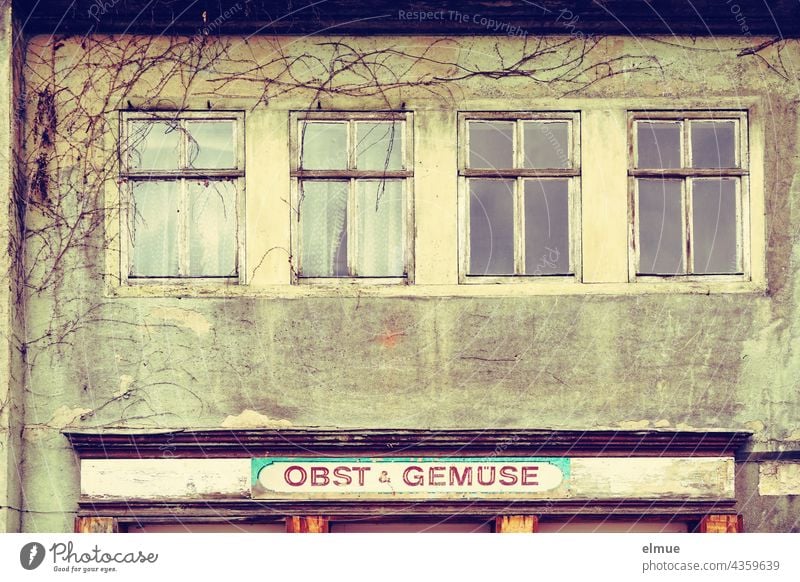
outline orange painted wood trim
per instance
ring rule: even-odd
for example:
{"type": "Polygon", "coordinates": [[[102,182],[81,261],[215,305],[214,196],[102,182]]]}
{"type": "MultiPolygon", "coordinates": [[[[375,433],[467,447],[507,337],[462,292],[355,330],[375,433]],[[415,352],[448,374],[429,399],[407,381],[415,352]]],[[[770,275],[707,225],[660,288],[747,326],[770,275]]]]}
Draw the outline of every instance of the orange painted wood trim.
{"type": "Polygon", "coordinates": [[[720,515],[707,515],[701,520],[698,531],[701,533],[739,533],[743,532],[743,520],[741,515],[731,515],[724,514],[720,515]]]}
{"type": "Polygon", "coordinates": [[[118,519],[111,517],[76,517],[74,524],[74,533],[119,533],[119,528],[118,519]]]}
{"type": "Polygon", "coordinates": [[[290,516],[286,518],[286,529],[287,533],[329,533],[329,518],[320,516],[290,516]]]}
{"type": "Polygon", "coordinates": [[[495,533],[535,533],[538,529],[538,517],[530,515],[512,515],[510,516],[498,516],[495,521],[495,533]]]}

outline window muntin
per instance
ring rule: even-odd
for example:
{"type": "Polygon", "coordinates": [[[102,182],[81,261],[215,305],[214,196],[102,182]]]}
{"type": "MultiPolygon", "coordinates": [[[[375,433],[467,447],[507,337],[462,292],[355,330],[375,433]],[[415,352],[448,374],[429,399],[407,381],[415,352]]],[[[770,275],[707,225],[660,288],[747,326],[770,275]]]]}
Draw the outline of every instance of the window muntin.
{"type": "Polygon", "coordinates": [[[244,172],[242,131],[243,117],[236,113],[202,113],[184,112],[179,114],[149,113],[123,114],[123,139],[121,152],[126,234],[123,255],[123,269],[129,281],[184,278],[189,279],[238,280],[239,272],[242,185],[244,172]]]}
{"type": "Polygon", "coordinates": [[[747,118],[742,112],[704,112],[648,113],[639,112],[631,114],[630,168],[632,201],[632,269],[637,277],[745,276],[747,272],[748,253],[745,242],[747,227],[747,118]]]}
{"type": "Polygon", "coordinates": [[[411,114],[390,112],[355,113],[350,112],[296,114],[293,118],[295,152],[293,156],[292,171],[295,195],[292,225],[294,236],[297,279],[305,281],[356,278],[388,282],[408,280],[412,262],[411,243],[411,179],[413,175],[411,153],[411,114]]]}
{"type": "Polygon", "coordinates": [[[578,220],[579,210],[579,115],[575,113],[462,113],[460,127],[462,139],[460,171],[462,178],[462,282],[512,281],[516,278],[555,276],[568,277],[574,275],[579,254],[578,220]]]}

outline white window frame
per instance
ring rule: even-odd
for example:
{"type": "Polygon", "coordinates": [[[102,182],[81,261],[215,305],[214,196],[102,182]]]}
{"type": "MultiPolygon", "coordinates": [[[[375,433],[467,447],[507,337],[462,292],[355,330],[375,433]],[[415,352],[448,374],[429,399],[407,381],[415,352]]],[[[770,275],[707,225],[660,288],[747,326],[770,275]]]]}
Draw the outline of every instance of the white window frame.
{"type": "Polygon", "coordinates": [[[739,110],[693,110],[660,111],[634,110],[628,112],[628,144],[629,274],[629,282],[715,282],[751,281],[751,265],[750,143],[749,138],[748,112],[739,110]],[[736,180],[737,258],[741,272],[726,274],[694,274],[693,258],[692,180],[699,178],[727,178],[736,180]],[[683,258],[686,274],[639,274],[639,235],[638,180],[648,178],[655,179],[664,178],[681,180],[681,192],[683,251],[683,258]],[[692,123],[703,121],[732,121],[736,123],[735,168],[692,168],[692,123]],[[638,169],[638,122],[671,122],[682,121],[681,144],[681,168],[659,169],[638,169]]]}
{"type": "Polygon", "coordinates": [[[413,113],[404,111],[337,111],[293,111],[290,115],[290,148],[291,210],[290,224],[292,253],[292,284],[313,285],[381,285],[414,284],[414,203],[413,113]],[[356,275],[329,277],[303,276],[302,272],[300,223],[301,183],[303,179],[323,181],[349,181],[347,217],[348,253],[347,259],[349,272],[354,273],[357,254],[357,238],[353,230],[357,220],[356,185],[357,180],[402,180],[405,209],[404,210],[403,230],[404,276],[364,277],[356,275]],[[364,121],[402,122],[401,158],[403,166],[398,170],[356,170],[355,123],[364,121]],[[346,123],[348,127],[347,135],[348,161],[346,169],[326,170],[309,170],[300,167],[302,127],[305,122],[327,122],[346,123]]]}
{"type": "Polygon", "coordinates": [[[459,283],[479,285],[492,284],[515,284],[581,282],[581,111],[461,111],[458,115],[458,206],[459,283]],[[470,262],[469,245],[470,237],[469,178],[514,179],[514,253],[515,275],[478,275],[469,273],[470,262]],[[568,178],[569,214],[568,221],[570,250],[569,255],[569,273],[552,275],[525,274],[524,207],[524,182],[525,178],[568,178]],[[562,169],[532,169],[523,167],[524,156],[523,145],[523,123],[528,121],[569,122],[568,144],[570,167],[562,169]],[[508,121],[515,123],[513,150],[514,169],[474,169],[469,167],[470,151],[468,124],[472,122],[487,122],[508,121]]]}
{"type": "MultiPolygon", "coordinates": [[[[119,164],[120,174],[120,279],[121,285],[173,285],[177,283],[190,283],[194,285],[243,284],[246,271],[244,242],[245,238],[245,160],[244,111],[123,111],[120,116],[119,164]],[[191,276],[180,274],[174,277],[144,276],[131,275],[131,253],[132,249],[131,212],[133,197],[132,184],[136,182],[166,180],[181,181],[181,206],[184,210],[184,216],[188,216],[188,195],[186,185],[188,179],[224,179],[234,181],[236,190],[236,274],[232,276],[191,276]],[[187,144],[185,139],[181,141],[179,163],[181,169],[171,170],[130,168],[127,149],[130,123],[136,121],[174,121],[185,129],[185,122],[194,120],[211,121],[234,121],[234,141],[235,167],[223,169],[187,169],[187,144]]],[[[188,260],[188,232],[183,221],[178,224],[178,249],[179,271],[185,271],[188,260]]]]}

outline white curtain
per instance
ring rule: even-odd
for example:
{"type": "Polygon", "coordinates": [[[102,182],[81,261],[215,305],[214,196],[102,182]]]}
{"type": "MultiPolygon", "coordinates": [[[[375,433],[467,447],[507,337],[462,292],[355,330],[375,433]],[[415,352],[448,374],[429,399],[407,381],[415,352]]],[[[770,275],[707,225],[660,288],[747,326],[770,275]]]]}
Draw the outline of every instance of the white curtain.
{"type": "Polygon", "coordinates": [[[405,270],[404,199],[404,185],[402,180],[361,180],[356,183],[357,207],[357,234],[358,238],[356,268],[358,275],[367,277],[402,276],[405,270]]]}
{"type": "Polygon", "coordinates": [[[300,220],[301,271],[303,276],[316,277],[347,276],[347,204],[349,183],[341,181],[305,181],[301,183],[300,220]]]}

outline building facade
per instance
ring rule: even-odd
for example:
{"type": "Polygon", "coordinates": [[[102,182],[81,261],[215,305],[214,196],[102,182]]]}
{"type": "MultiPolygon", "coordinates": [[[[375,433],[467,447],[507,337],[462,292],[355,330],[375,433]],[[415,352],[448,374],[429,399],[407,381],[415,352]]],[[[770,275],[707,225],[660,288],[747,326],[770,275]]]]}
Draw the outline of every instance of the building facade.
{"type": "Polygon", "coordinates": [[[681,7],[643,8],[609,1],[606,12],[577,3],[450,3],[368,8],[342,2],[293,8],[277,2],[218,3],[177,12],[168,2],[2,3],[3,135],[3,252],[0,524],[5,531],[274,531],[456,530],[461,531],[798,531],[800,510],[800,328],[798,248],[798,78],[797,7],[776,2],[772,16],[721,3],[690,19],[681,7]]]}

